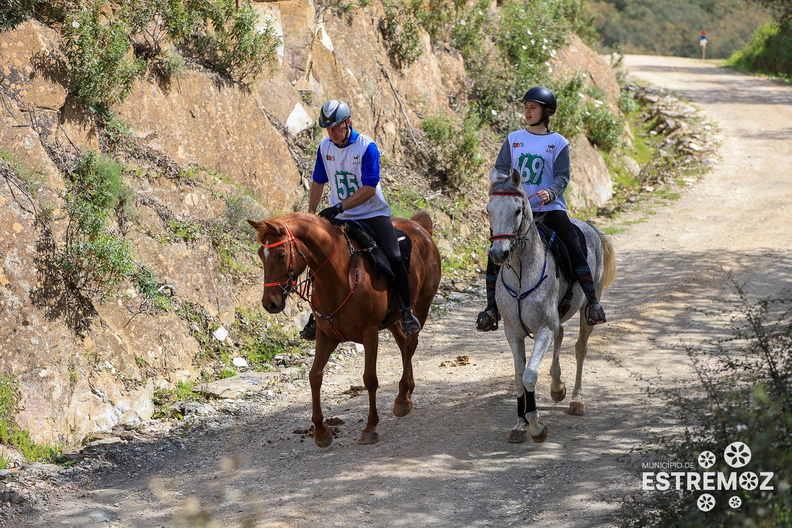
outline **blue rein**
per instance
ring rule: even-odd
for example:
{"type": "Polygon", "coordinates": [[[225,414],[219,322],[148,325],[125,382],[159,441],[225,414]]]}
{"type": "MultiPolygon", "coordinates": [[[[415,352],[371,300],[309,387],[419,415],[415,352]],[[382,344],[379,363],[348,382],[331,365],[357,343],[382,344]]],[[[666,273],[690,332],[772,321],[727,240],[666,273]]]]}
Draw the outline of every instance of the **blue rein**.
{"type": "MultiPolygon", "coordinates": [[[[506,285],[503,272],[500,273],[501,281],[507,291],[513,298],[517,300],[518,314],[521,325],[527,336],[533,339],[534,337],[528,328],[524,324],[522,316],[522,308],[521,301],[537,290],[542,283],[548,277],[546,274],[547,256],[557,234],[553,231],[545,247],[544,256],[544,261],[541,273],[541,277],[535,285],[521,294],[516,290],[506,285]]],[[[521,282],[522,268],[522,261],[520,258],[520,272],[518,275],[518,287],[521,282]]],[[[540,234],[538,226],[536,226],[537,230],[540,234]]]]}

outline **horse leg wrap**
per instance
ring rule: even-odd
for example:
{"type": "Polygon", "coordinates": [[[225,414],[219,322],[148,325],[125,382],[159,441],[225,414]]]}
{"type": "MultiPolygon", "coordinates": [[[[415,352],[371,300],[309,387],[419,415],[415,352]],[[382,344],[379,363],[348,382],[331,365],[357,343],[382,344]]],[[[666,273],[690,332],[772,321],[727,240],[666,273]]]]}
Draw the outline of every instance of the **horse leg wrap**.
{"type": "Polygon", "coordinates": [[[518,416],[523,419],[527,421],[526,414],[528,413],[535,412],[537,408],[535,398],[535,392],[531,392],[525,391],[524,394],[518,397],[518,416]]]}

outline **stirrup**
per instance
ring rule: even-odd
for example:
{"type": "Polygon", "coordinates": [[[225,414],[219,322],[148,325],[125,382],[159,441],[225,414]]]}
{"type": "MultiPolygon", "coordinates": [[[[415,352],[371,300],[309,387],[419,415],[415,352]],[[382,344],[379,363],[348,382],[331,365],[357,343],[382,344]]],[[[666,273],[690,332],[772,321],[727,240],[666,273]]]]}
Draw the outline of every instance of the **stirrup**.
{"type": "Polygon", "coordinates": [[[401,315],[402,329],[404,333],[408,336],[420,333],[421,327],[420,323],[412,312],[413,311],[409,308],[401,310],[401,315]]]}
{"type": "Polygon", "coordinates": [[[309,316],[308,321],[303,329],[298,333],[302,339],[312,341],[316,339],[317,326],[315,318],[312,312],[309,316]]]}
{"type": "Polygon", "coordinates": [[[606,322],[606,318],[603,307],[598,303],[588,303],[585,309],[585,313],[586,321],[589,326],[592,326],[606,322]]]}
{"type": "Polygon", "coordinates": [[[476,325],[477,331],[481,332],[497,330],[499,327],[498,322],[500,319],[499,311],[494,307],[489,307],[478,314],[476,325]]]}

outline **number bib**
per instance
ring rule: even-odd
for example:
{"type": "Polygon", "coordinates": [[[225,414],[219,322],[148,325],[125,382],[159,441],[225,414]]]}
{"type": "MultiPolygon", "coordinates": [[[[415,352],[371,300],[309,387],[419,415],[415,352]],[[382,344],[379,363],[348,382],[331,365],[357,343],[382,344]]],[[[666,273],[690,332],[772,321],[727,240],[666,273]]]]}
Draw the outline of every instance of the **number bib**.
{"type": "MultiPolygon", "coordinates": [[[[564,137],[555,132],[544,135],[533,134],[524,129],[509,133],[508,140],[511,154],[512,168],[520,173],[522,184],[529,196],[541,190],[549,188],[554,183],[554,167],[557,156],[569,143],[564,137]]],[[[563,194],[552,203],[542,207],[542,211],[557,210],[566,210],[566,204],[563,194]]],[[[533,197],[530,202],[534,211],[538,210],[541,202],[538,197],[533,197]]]]}
{"type": "MultiPolygon", "coordinates": [[[[373,139],[361,134],[355,134],[354,141],[343,148],[338,147],[327,137],[320,143],[319,150],[328,180],[328,184],[330,188],[330,204],[335,205],[353,194],[363,186],[362,172],[363,158],[373,139]]],[[[365,202],[350,210],[342,213],[336,218],[343,219],[364,219],[379,216],[390,216],[390,209],[385,200],[377,174],[376,191],[375,195],[365,202]]]]}

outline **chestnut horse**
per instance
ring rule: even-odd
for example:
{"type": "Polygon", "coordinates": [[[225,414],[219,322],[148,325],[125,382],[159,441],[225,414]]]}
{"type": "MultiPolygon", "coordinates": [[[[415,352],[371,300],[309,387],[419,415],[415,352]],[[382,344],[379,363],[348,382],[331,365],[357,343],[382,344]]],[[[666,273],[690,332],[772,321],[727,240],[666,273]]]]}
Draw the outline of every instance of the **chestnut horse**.
{"type": "MultiPolygon", "coordinates": [[[[415,386],[411,361],[418,343],[418,335],[407,336],[402,332],[398,295],[388,288],[387,280],[375,273],[370,259],[363,256],[344,230],[315,215],[298,212],[275,217],[259,222],[247,220],[257,230],[258,253],[263,263],[265,280],[262,305],[270,314],[283,311],[289,293],[295,292],[309,302],[317,320],[316,351],[309,377],[312,394],[312,416],[314,440],[319,447],[327,447],[332,443],[333,433],[324,420],[320,402],[320,393],[326,364],[331,354],[342,341],[351,341],[363,344],[366,353],[363,380],[369,396],[369,411],[367,423],[359,440],[359,444],[372,444],[378,441],[376,395],[378,384],[376,365],[380,329],[387,328],[392,334],[401,351],[403,371],[393,409],[395,416],[405,416],[412,408],[411,396],[415,386]],[[307,267],[310,271],[306,279],[298,283],[298,278],[307,267]]],[[[440,282],[441,264],[439,252],[432,238],[432,222],[428,214],[419,211],[410,219],[392,218],[394,226],[406,232],[413,243],[409,271],[413,312],[423,327],[440,282]]]]}

